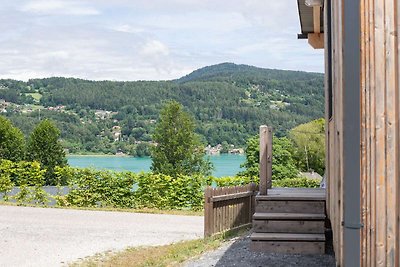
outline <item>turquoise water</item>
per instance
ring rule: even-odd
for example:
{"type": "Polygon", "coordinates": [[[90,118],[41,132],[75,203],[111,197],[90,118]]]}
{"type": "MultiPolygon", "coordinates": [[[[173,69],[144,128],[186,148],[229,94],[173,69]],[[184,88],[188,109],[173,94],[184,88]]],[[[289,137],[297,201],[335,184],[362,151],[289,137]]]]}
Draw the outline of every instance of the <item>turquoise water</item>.
{"type": "MultiPolygon", "coordinates": [[[[148,157],[141,158],[110,156],[67,156],[70,166],[77,167],[92,167],[96,169],[105,169],[117,171],[133,171],[131,172],[150,171],[151,159],[148,157]]],[[[241,170],[240,165],[246,160],[244,155],[221,154],[223,155],[218,155],[210,156],[210,159],[214,166],[213,176],[218,177],[229,176],[233,176],[241,170]]]]}

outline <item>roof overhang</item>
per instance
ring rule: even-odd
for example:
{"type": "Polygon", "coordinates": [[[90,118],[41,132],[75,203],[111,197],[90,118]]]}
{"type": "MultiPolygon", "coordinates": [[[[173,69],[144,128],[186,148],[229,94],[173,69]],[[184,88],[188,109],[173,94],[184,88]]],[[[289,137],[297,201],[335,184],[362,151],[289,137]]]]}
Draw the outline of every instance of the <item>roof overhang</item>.
{"type": "Polygon", "coordinates": [[[308,39],[309,44],[315,49],[319,49],[324,48],[324,27],[323,14],[322,9],[323,11],[323,6],[318,6],[310,7],[305,4],[305,0],[297,0],[298,6],[299,16],[301,28],[301,33],[297,35],[299,39],[308,39]]]}

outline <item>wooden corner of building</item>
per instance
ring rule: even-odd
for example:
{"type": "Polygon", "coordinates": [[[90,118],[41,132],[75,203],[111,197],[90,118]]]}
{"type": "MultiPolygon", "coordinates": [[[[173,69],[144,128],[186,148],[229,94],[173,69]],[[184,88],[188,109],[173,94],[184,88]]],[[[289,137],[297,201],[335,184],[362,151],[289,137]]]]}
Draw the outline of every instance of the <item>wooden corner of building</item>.
{"type": "Polygon", "coordinates": [[[315,49],[323,49],[324,47],[324,33],[309,33],[308,36],[308,43],[315,49]]]}

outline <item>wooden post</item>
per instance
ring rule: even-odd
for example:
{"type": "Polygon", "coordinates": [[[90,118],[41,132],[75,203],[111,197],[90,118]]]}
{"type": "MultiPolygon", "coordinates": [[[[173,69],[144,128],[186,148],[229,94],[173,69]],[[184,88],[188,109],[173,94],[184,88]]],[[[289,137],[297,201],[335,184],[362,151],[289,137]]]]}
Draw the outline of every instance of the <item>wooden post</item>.
{"type": "Polygon", "coordinates": [[[205,188],[205,192],[204,211],[204,215],[205,213],[204,220],[204,237],[208,237],[212,235],[213,231],[212,227],[213,227],[214,220],[213,215],[213,209],[212,207],[213,203],[211,202],[212,192],[213,191],[212,187],[209,186],[205,188]]]}
{"type": "Polygon", "coordinates": [[[267,189],[271,188],[272,184],[272,128],[264,125],[260,127],[260,157],[259,161],[260,165],[260,195],[267,195],[267,189]]]}
{"type": "Polygon", "coordinates": [[[268,127],[267,136],[267,189],[271,189],[272,187],[272,167],[273,149],[273,138],[272,127],[268,127]]]}

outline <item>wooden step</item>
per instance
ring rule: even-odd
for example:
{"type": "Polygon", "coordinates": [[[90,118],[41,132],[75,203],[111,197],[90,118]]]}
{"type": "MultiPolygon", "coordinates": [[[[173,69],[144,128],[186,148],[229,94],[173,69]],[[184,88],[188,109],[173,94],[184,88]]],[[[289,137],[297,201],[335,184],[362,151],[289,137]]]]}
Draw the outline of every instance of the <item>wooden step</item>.
{"type": "Polygon", "coordinates": [[[323,234],[325,231],[325,214],[312,214],[290,213],[255,213],[253,216],[253,231],[259,233],[319,233],[323,234]]]}
{"type": "Polygon", "coordinates": [[[310,242],[288,241],[252,241],[250,245],[250,250],[254,252],[274,253],[293,254],[316,254],[320,255],[325,254],[325,242],[310,242]]]}
{"type": "Polygon", "coordinates": [[[319,194],[314,195],[294,194],[290,195],[282,194],[274,194],[272,195],[258,195],[256,196],[256,200],[286,200],[291,201],[289,200],[302,201],[325,201],[325,195],[319,194]]]}
{"type": "Polygon", "coordinates": [[[299,241],[308,242],[315,241],[324,242],[325,240],[325,235],[323,234],[307,234],[285,233],[252,233],[250,237],[251,241],[299,241]]]}
{"type": "Polygon", "coordinates": [[[256,212],[253,216],[254,221],[255,220],[325,220],[325,214],[321,213],[268,213],[256,212]]]}
{"type": "Polygon", "coordinates": [[[319,188],[273,188],[268,190],[267,195],[257,195],[255,200],[298,200],[298,201],[302,200],[307,201],[305,200],[312,201],[325,201],[326,194],[325,189],[319,188]]]}
{"type": "Polygon", "coordinates": [[[250,247],[252,251],[262,252],[279,253],[285,253],[308,254],[325,254],[325,234],[304,234],[282,233],[253,233],[250,237],[252,241],[250,247]]]}
{"type": "Polygon", "coordinates": [[[290,200],[257,200],[256,205],[255,212],[272,213],[304,213],[321,214],[325,214],[325,201],[303,201],[305,200],[300,201],[294,200],[296,201],[290,200]]]}

